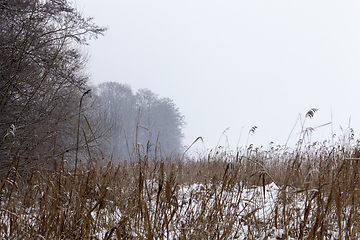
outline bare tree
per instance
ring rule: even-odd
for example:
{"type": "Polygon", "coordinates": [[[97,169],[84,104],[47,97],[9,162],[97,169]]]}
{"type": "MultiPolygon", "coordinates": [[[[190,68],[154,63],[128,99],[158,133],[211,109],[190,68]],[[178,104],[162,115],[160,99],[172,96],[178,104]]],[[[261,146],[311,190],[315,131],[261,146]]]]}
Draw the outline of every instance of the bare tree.
{"type": "Polygon", "coordinates": [[[106,137],[102,138],[102,146],[106,147],[110,155],[115,159],[124,159],[130,157],[135,146],[134,139],[135,139],[136,123],[137,110],[136,109],[136,100],[130,86],[112,82],[106,82],[99,85],[95,88],[95,92],[99,97],[99,103],[101,107],[101,111],[97,115],[106,122],[107,128],[111,128],[110,129],[106,137]]]}
{"type": "Polygon", "coordinates": [[[2,167],[6,167],[13,162],[16,156],[20,157],[23,161],[30,161],[33,165],[34,159],[43,164],[50,154],[54,156],[74,148],[76,136],[76,124],[79,102],[82,94],[88,89],[87,82],[88,78],[83,70],[87,60],[81,49],[81,45],[87,44],[89,39],[102,35],[106,29],[95,25],[92,18],[85,18],[66,0],[0,0],[0,137],[0,163],[2,167]]]}
{"type": "Polygon", "coordinates": [[[139,131],[138,142],[155,152],[155,150],[159,150],[163,155],[168,155],[174,152],[180,152],[184,148],[182,144],[183,136],[182,130],[185,124],[184,117],[174,103],[172,99],[168,98],[161,98],[147,89],[141,89],[136,93],[137,102],[137,106],[140,110],[140,116],[139,123],[144,129],[148,129],[150,131],[139,131]]]}
{"type": "Polygon", "coordinates": [[[148,154],[154,154],[156,153],[166,155],[183,150],[182,142],[183,136],[182,129],[184,125],[184,118],[172,100],[168,98],[161,98],[156,94],[147,89],[140,89],[135,95],[129,86],[114,82],[107,82],[99,85],[95,91],[99,98],[99,103],[101,110],[100,114],[102,119],[106,119],[107,124],[112,127],[110,133],[107,137],[102,139],[103,145],[108,147],[107,148],[114,159],[125,159],[131,157],[137,147],[148,154]]]}

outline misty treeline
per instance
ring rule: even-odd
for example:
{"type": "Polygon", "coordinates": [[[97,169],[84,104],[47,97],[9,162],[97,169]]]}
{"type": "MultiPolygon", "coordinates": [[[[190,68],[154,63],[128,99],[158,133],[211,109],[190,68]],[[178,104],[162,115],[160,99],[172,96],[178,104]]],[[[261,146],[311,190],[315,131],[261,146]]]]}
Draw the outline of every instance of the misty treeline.
{"type": "Polygon", "coordinates": [[[140,89],[134,94],[129,86],[113,82],[107,82],[99,85],[95,88],[95,93],[98,97],[102,116],[101,119],[105,120],[105,125],[111,125],[111,130],[106,140],[101,144],[108,148],[113,155],[112,157],[123,159],[130,158],[134,153],[134,149],[139,149],[147,154],[156,155],[169,155],[173,153],[178,153],[183,150],[182,141],[183,136],[182,131],[184,120],[179,110],[170,98],[161,98],[156,94],[147,89],[140,89]]]}
{"type": "Polygon", "coordinates": [[[105,34],[106,28],[96,25],[92,18],[85,18],[68,0],[0,0],[0,175],[16,165],[27,171],[34,169],[51,167],[57,160],[62,159],[71,162],[78,158],[83,160],[91,158],[105,159],[131,157],[134,148],[138,147],[150,152],[160,151],[168,153],[172,150],[181,150],[183,118],[173,102],[167,98],[160,98],[149,90],[139,90],[135,95],[128,86],[115,83],[105,83],[95,87],[90,84],[85,68],[88,59],[83,47],[91,40],[105,34]]]}

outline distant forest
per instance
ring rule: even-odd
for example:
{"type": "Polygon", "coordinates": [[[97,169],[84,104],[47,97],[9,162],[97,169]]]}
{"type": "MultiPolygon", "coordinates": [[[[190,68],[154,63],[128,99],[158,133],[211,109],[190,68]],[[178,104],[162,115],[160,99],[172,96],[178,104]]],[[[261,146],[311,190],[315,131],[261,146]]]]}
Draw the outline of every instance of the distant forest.
{"type": "Polygon", "coordinates": [[[179,110],[170,98],[162,98],[147,89],[140,89],[134,94],[129,86],[113,82],[108,82],[98,85],[95,89],[95,93],[99,100],[98,102],[100,111],[99,112],[101,119],[105,120],[107,126],[111,126],[110,133],[102,144],[108,148],[115,158],[119,158],[123,159],[131,157],[133,150],[138,147],[148,154],[168,155],[172,153],[177,153],[183,150],[182,140],[183,138],[182,128],[184,125],[184,119],[179,110]]]}
{"type": "Polygon", "coordinates": [[[27,170],[40,167],[51,167],[59,159],[66,160],[71,163],[88,159],[119,160],[133,156],[135,147],[143,154],[171,154],[182,149],[184,118],[170,98],[161,98],[149,90],[143,89],[133,93],[129,86],[111,82],[104,83],[97,86],[91,86],[85,68],[88,59],[83,52],[83,46],[87,45],[90,39],[96,38],[106,33],[106,28],[96,25],[92,18],[86,18],[67,0],[8,0],[0,2],[0,174],[16,164],[22,166],[27,170]]]}

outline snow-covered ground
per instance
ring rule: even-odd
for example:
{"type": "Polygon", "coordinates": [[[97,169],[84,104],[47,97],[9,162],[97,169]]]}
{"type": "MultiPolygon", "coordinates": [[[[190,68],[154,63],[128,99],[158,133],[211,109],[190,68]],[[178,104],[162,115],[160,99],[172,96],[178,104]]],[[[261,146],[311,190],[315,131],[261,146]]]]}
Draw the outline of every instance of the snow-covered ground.
{"type": "MultiPolygon", "coordinates": [[[[109,239],[110,232],[124,219],[128,219],[125,233],[136,239],[146,239],[151,224],[154,239],[161,239],[176,240],[185,235],[190,239],[197,238],[234,239],[244,240],[249,239],[266,239],[270,240],[287,239],[297,239],[301,230],[302,237],[307,237],[318,216],[314,216],[316,191],[308,190],[307,195],[297,189],[282,189],[273,182],[263,186],[246,187],[241,182],[227,185],[222,182],[203,184],[198,183],[177,185],[172,185],[173,188],[167,186],[168,182],[164,181],[163,188],[159,190],[159,180],[147,180],[145,184],[147,190],[142,193],[140,204],[141,209],[133,212],[136,216],[126,216],[126,207],[121,209],[116,201],[109,199],[105,200],[104,207],[98,208],[96,202],[86,204],[93,207],[90,211],[94,228],[92,239],[109,239]],[[310,209],[306,215],[306,209],[310,209]],[[313,208],[309,207],[313,203],[313,208]]],[[[331,240],[341,239],[337,223],[332,217],[327,223],[326,232],[322,233],[325,238],[331,240]]],[[[35,206],[21,211],[21,216],[16,216],[31,225],[36,222],[38,211],[35,206]]],[[[11,235],[9,227],[1,232],[0,239],[5,239],[11,235]]],[[[6,213],[10,211],[5,209],[4,201],[0,209],[4,216],[12,216],[6,213]]],[[[3,218],[0,222],[5,225],[10,225],[10,219],[3,218]]],[[[344,207],[343,215],[349,215],[344,207]]],[[[321,229],[317,226],[314,231],[321,229]]],[[[322,199],[326,202],[326,197],[322,199]]]]}
{"type": "MultiPolygon", "coordinates": [[[[192,228],[191,224],[185,221],[199,217],[203,214],[204,219],[210,219],[206,216],[215,212],[219,215],[216,223],[219,227],[219,236],[226,235],[225,239],[237,239],[241,240],[250,239],[262,239],[266,238],[270,240],[283,239],[283,230],[267,226],[274,216],[275,212],[276,202],[279,196],[279,187],[274,183],[269,184],[264,187],[263,186],[250,188],[246,188],[239,184],[237,189],[222,189],[220,185],[216,190],[212,184],[205,185],[196,183],[189,185],[179,185],[176,193],[178,204],[177,212],[175,217],[177,218],[176,223],[172,224],[169,230],[170,234],[158,239],[179,239],[183,231],[195,233],[198,229],[192,228]],[[221,208],[221,212],[217,212],[221,208]],[[255,221],[258,226],[255,226],[255,221]]],[[[148,206],[149,211],[155,214],[156,204],[156,198],[154,197],[150,207],[148,206]]],[[[156,181],[147,181],[148,188],[156,188],[156,181]]],[[[103,231],[98,234],[99,239],[103,239],[106,235],[107,231],[103,231]]],[[[122,213],[113,211],[112,216],[116,215],[120,218],[122,213]]],[[[134,233],[135,238],[141,238],[134,233]]]]}
{"type": "MultiPolygon", "coordinates": [[[[265,186],[265,189],[263,186],[250,188],[243,188],[240,184],[238,189],[229,190],[217,189],[217,193],[215,193],[208,199],[207,207],[211,208],[213,206],[217,204],[226,205],[224,215],[232,216],[231,219],[224,219],[223,224],[229,226],[231,238],[240,240],[247,239],[251,227],[247,222],[248,218],[255,218],[257,222],[264,224],[270,220],[269,218],[274,215],[276,201],[278,197],[279,189],[274,182],[265,186]],[[216,202],[220,200],[220,204],[216,202]]],[[[205,186],[201,184],[193,184],[189,186],[181,186],[179,194],[183,198],[178,200],[187,203],[188,207],[196,212],[200,212],[201,202],[205,199],[191,200],[195,195],[201,191],[207,191],[205,190],[212,186],[205,186]]],[[[283,230],[272,228],[268,230],[266,225],[262,226],[264,233],[260,236],[253,236],[262,239],[266,236],[270,239],[281,239],[283,234],[283,230]]],[[[173,239],[177,239],[175,235],[173,239]]]]}

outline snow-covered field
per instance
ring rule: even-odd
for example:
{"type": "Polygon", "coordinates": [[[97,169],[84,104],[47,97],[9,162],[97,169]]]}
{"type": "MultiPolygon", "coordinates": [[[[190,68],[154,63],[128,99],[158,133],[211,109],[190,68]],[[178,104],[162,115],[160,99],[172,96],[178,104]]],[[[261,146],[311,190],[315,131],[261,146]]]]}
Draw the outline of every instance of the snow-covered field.
{"type": "MultiPolygon", "coordinates": [[[[269,222],[274,216],[275,208],[279,193],[279,189],[274,182],[265,186],[256,187],[248,189],[239,185],[240,189],[229,189],[226,191],[222,191],[222,189],[218,189],[213,195],[206,198],[209,202],[207,204],[207,208],[215,208],[217,204],[226,205],[226,206],[221,214],[226,215],[219,224],[226,226],[225,231],[228,230],[232,239],[248,239],[248,235],[253,235],[252,237],[263,239],[266,237],[269,239],[281,239],[283,235],[283,229],[268,228],[265,223],[269,222]],[[253,218],[257,220],[257,222],[262,224],[262,231],[257,233],[251,228],[251,224],[248,224],[248,218],[253,218]]],[[[195,199],[194,198],[200,192],[212,187],[210,186],[206,187],[201,184],[193,184],[189,186],[180,186],[179,196],[183,197],[179,200],[179,204],[183,203],[184,208],[192,209],[195,212],[202,212],[202,205],[203,198],[195,199]]],[[[175,233],[173,239],[178,239],[178,235],[175,233]]],[[[220,235],[224,234],[223,230],[220,235]]]]}
{"type": "MultiPolygon", "coordinates": [[[[238,189],[233,189],[229,191],[225,191],[221,188],[215,189],[210,184],[206,186],[202,184],[195,183],[190,185],[179,185],[177,191],[177,210],[176,214],[177,220],[177,224],[172,225],[167,236],[165,233],[160,239],[180,239],[183,231],[196,233],[199,229],[193,228],[186,222],[190,214],[196,218],[208,214],[212,213],[211,209],[218,209],[217,205],[222,205],[223,210],[219,213],[217,226],[221,227],[218,234],[223,239],[237,239],[242,240],[249,239],[249,235],[253,239],[267,239],[272,240],[279,239],[283,239],[283,230],[272,227],[268,227],[266,223],[271,222],[275,215],[276,201],[278,201],[279,191],[278,187],[274,182],[265,186],[255,187],[247,189],[240,185],[238,189]],[[259,226],[250,226],[254,223],[249,218],[255,219],[259,226]]],[[[99,239],[105,239],[108,235],[110,231],[104,230],[97,235],[99,239]]],[[[148,207],[149,211],[156,209],[156,198],[154,197],[152,202],[148,207]]],[[[148,188],[156,188],[157,183],[154,181],[147,181],[148,188]]],[[[110,214],[114,217],[123,217],[120,211],[116,211],[110,214]]],[[[132,236],[137,239],[142,238],[134,232],[132,236]]],[[[93,213],[93,217],[96,218],[96,213],[93,213]]]]}

